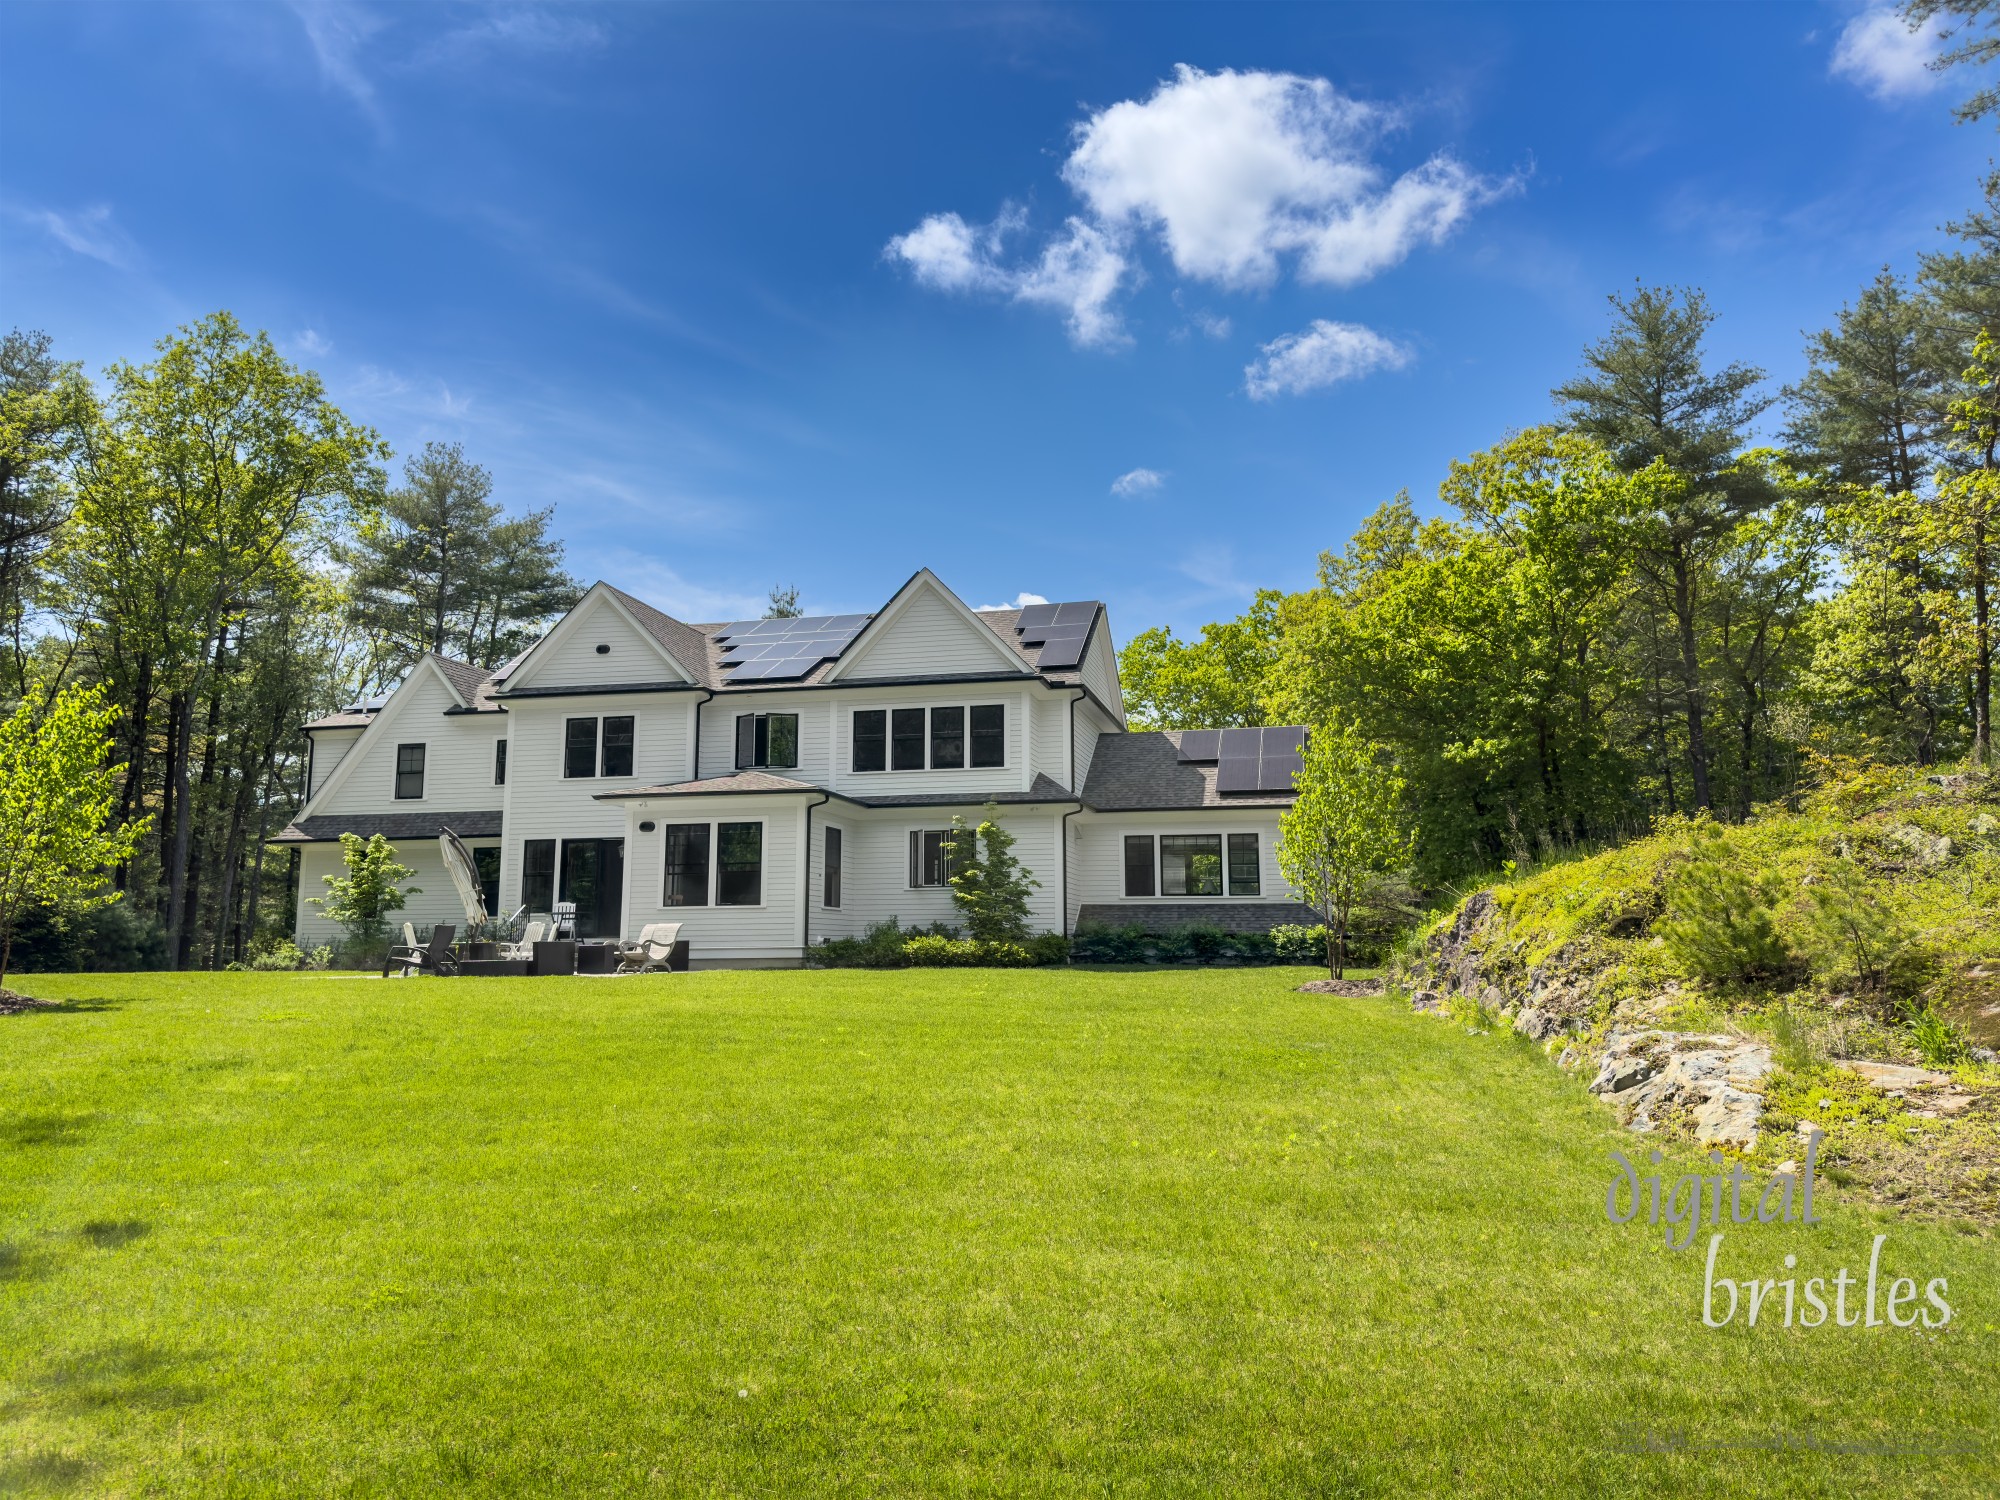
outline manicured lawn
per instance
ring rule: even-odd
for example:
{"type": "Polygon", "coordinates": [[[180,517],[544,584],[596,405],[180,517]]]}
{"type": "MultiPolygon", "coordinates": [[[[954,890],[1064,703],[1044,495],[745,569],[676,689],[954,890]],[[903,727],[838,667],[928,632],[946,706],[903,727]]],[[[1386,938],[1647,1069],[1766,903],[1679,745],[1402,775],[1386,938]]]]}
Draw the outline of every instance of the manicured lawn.
{"type": "Polygon", "coordinates": [[[382,981],[312,976],[35,976],[25,987],[74,1007],[0,1018],[0,1490],[102,1494],[1360,1495],[1991,1494],[2000,1488],[2000,1258],[1993,1241],[1824,1202],[1824,1224],[1728,1228],[1724,1273],[1865,1274],[1871,1236],[1886,1229],[1885,1269],[1950,1282],[1948,1329],[1701,1327],[1702,1248],[1672,1255],[1645,1226],[1606,1223],[1607,1149],[1641,1145],[1524,1044],[1417,1017],[1390,1001],[1293,994],[1306,971],[712,974],[619,981],[382,981]],[[1929,1451],[1830,1453],[1810,1443],[1929,1451]]]}

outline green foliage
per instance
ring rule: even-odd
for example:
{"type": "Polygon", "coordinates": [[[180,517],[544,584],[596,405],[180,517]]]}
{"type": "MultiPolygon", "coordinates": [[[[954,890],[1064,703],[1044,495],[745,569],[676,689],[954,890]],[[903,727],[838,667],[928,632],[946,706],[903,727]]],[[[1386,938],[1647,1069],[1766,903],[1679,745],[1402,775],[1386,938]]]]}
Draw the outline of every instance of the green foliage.
{"type": "Polygon", "coordinates": [[[824,968],[983,967],[1021,967],[1067,963],[1071,944],[1059,934],[1050,932],[1032,936],[1023,942],[978,940],[961,936],[943,924],[903,929],[894,918],[872,925],[862,938],[828,938],[815,945],[809,957],[810,966],[824,968]]]}
{"type": "Polygon", "coordinates": [[[251,972],[323,971],[331,967],[334,954],[332,947],[323,945],[308,952],[302,950],[288,938],[281,938],[251,957],[247,962],[229,966],[251,972]]]}
{"type": "Polygon", "coordinates": [[[389,913],[402,909],[409,895],[422,893],[420,888],[399,885],[416,872],[396,861],[394,846],[379,832],[365,841],[357,835],[345,832],[340,839],[342,860],[348,874],[323,876],[329,895],[307,899],[320,908],[325,916],[346,928],[351,941],[358,949],[379,941],[389,913]]]}
{"type": "Polygon", "coordinates": [[[1808,923],[1816,969],[1835,979],[1851,979],[1865,990],[1877,993],[1910,986],[1922,957],[1907,923],[1880,882],[1871,881],[1855,862],[1841,858],[1819,873],[1807,889],[1808,923]]]}
{"type": "Polygon", "coordinates": [[[1791,965],[1793,958],[1773,918],[1785,887],[1775,872],[1751,870],[1730,856],[1719,827],[1700,821],[1692,826],[1692,850],[1665,883],[1665,913],[1653,927],[1671,957],[1688,975],[1720,983],[1736,983],[1777,977],[1791,965]]]}
{"type": "Polygon", "coordinates": [[[1929,1067],[1943,1069],[1957,1067],[1970,1060],[1970,1045],[1965,1030],[1944,1016],[1928,997],[1904,1002],[1901,1008],[1901,1017],[1911,1044],[1929,1067]]]}
{"type": "Polygon", "coordinates": [[[1060,933],[1051,931],[1035,935],[1028,940],[1026,947],[1032,961],[1037,966],[1059,965],[1069,962],[1071,954],[1071,941],[1060,933]]]}
{"type": "Polygon", "coordinates": [[[952,868],[950,883],[954,902],[972,938],[978,942],[1021,944],[1028,938],[1030,892],[1041,884],[1025,871],[1012,851],[1016,839],[997,822],[997,808],[989,803],[987,816],[972,830],[955,814],[952,820],[949,854],[952,868]]]}
{"type": "Polygon", "coordinates": [[[1280,628],[1277,611],[1284,596],[1274,590],[1262,590],[1245,616],[1204,626],[1200,641],[1184,642],[1163,626],[1133,635],[1119,655],[1119,674],[1129,721],[1134,729],[1176,729],[1256,725],[1267,722],[1259,695],[1275,661],[1280,628]]]}
{"type": "Polygon", "coordinates": [[[112,746],[107,732],[117,714],[105,706],[103,686],[71,686],[53,693],[33,682],[13,713],[0,722],[0,984],[6,979],[14,931],[26,911],[40,906],[64,914],[117,900],[117,893],[105,891],[107,868],[128,858],[149,819],[143,818],[108,830],[122,767],[104,764],[112,746]]]}
{"type": "Polygon", "coordinates": [[[1269,935],[1277,962],[1292,964],[1313,964],[1323,961],[1329,937],[1327,930],[1322,924],[1311,926],[1288,924],[1273,928],[1269,935]]]}
{"type": "Polygon", "coordinates": [[[1354,917],[1371,882],[1381,873],[1405,866],[1415,837],[1405,826],[1402,804],[1405,782],[1385,761],[1379,747],[1365,740],[1351,724],[1324,725],[1309,735],[1297,779],[1298,798],[1282,815],[1278,859],[1285,878],[1307,904],[1322,912],[1329,936],[1325,957],[1330,973],[1337,978],[1343,973],[1354,917]]]}

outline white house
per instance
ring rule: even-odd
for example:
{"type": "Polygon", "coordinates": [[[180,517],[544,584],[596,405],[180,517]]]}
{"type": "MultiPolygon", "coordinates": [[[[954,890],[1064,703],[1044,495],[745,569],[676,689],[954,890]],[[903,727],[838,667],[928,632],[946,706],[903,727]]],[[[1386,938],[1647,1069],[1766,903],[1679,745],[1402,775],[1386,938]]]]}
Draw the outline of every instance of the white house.
{"type": "Polygon", "coordinates": [[[1200,921],[1248,931],[1311,918],[1286,889],[1275,859],[1279,814],[1290,801],[1301,730],[1127,731],[1107,613],[1094,601],[975,612],[925,569],[874,614],[690,626],[600,581],[530,650],[494,672],[427,655],[390,695],[310,723],[309,800],[277,841],[301,848],[299,942],[329,942],[338,932],[308,900],[339,867],[339,835],[385,833],[418,876],[404,915],[420,923],[464,920],[435,839],[448,826],[473,848],[493,912],[577,902],[580,937],[625,936],[654,921],[680,920],[696,966],[796,965],[811,944],[893,917],[907,924],[954,920],[942,843],[953,817],[993,804],[1035,879],[1034,926],[1068,933],[1084,920],[1169,927],[1200,921]]]}

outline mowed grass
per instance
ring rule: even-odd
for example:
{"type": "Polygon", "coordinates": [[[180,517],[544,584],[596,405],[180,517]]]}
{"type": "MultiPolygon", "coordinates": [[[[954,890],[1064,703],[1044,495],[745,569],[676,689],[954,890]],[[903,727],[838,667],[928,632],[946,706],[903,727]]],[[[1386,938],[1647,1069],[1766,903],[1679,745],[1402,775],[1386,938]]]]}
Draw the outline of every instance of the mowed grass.
{"type": "Polygon", "coordinates": [[[1871,1236],[1886,1230],[1885,1271],[1949,1281],[1949,1329],[1702,1327],[1700,1248],[1673,1255],[1643,1226],[1606,1222],[1607,1150],[1644,1146],[1526,1044],[1415,1016],[1394,1001],[1297,995],[1305,971],[714,973],[629,980],[376,981],[329,976],[32,976],[25,987],[71,1007],[0,1018],[0,1490],[118,1495],[1716,1495],[1991,1494],[2000,1489],[2000,1275],[1994,1243],[1945,1226],[1883,1221],[1836,1200],[1820,1226],[1729,1227],[1720,1264],[1734,1275],[1865,1273],[1871,1236]]]}

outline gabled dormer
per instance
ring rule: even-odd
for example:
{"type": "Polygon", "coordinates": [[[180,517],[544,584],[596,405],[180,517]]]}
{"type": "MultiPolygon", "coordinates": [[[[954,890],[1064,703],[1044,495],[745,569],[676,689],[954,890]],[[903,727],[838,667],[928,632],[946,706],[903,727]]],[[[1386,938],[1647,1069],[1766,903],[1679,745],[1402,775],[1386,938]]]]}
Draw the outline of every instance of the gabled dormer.
{"type": "Polygon", "coordinates": [[[600,581],[591,587],[568,614],[524,656],[502,671],[497,687],[500,696],[528,696],[586,688],[618,687],[705,686],[707,681],[707,644],[701,632],[600,581]]]}
{"type": "Polygon", "coordinates": [[[914,575],[864,628],[821,680],[829,684],[915,678],[999,676],[1034,678],[1034,669],[996,630],[926,568],[914,575]]]}

